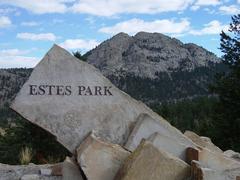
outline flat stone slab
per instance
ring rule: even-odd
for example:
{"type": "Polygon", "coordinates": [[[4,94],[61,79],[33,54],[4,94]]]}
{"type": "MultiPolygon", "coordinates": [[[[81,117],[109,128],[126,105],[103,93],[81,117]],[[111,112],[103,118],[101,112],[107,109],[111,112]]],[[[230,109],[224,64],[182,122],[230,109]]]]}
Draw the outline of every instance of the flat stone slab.
{"type": "Polygon", "coordinates": [[[212,169],[203,167],[199,161],[197,161],[193,160],[191,164],[191,176],[193,180],[225,180],[225,177],[221,176],[221,173],[218,172],[212,169]]]}
{"type": "MultiPolygon", "coordinates": [[[[206,148],[198,149],[193,148],[189,147],[187,150],[187,151],[191,151],[191,157],[187,157],[192,161],[193,160],[199,161],[204,167],[212,169],[218,171],[223,171],[233,169],[240,169],[240,163],[224,155],[223,153],[213,152],[206,148]]],[[[188,152],[187,154],[189,154],[188,152]]],[[[240,174],[240,171],[239,172],[240,174]]]]}
{"type": "Polygon", "coordinates": [[[190,166],[186,163],[180,159],[164,151],[162,151],[157,148],[150,142],[146,141],[142,141],[142,143],[138,147],[127,159],[117,174],[115,180],[185,180],[190,177],[190,166]]]}
{"type": "Polygon", "coordinates": [[[184,135],[188,137],[190,139],[196,144],[201,147],[206,148],[212,151],[222,153],[223,151],[218,147],[212,143],[211,139],[207,137],[203,137],[199,136],[195,133],[191,131],[185,131],[184,135]]]}
{"type": "Polygon", "coordinates": [[[77,158],[78,162],[86,177],[90,180],[113,180],[118,170],[121,166],[122,165],[124,160],[131,154],[120,146],[116,144],[113,144],[105,142],[96,137],[92,132],[83,142],[77,150],[77,158]]]}
{"type": "Polygon", "coordinates": [[[233,159],[240,162],[240,153],[236,152],[232,150],[226,150],[228,151],[224,151],[224,155],[233,159]]]}
{"type": "Polygon", "coordinates": [[[193,160],[191,166],[191,175],[192,179],[197,180],[237,180],[240,173],[240,168],[236,168],[224,170],[220,171],[221,170],[214,170],[210,168],[204,167],[201,163],[201,162],[193,160]]]}
{"type": "Polygon", "coordinates": [[[21,180],[40,180],[40,176],[35,174],[27,174],[29,175],[25,175],[21,177],[21,180]]]}
{"type": "Polygon", "coordinates": [[[63,180],[83,180],[83,178],[81,174],[79,166],[70,158],[68,157],[66,157],[65,161],[63,163],[63,180]]]}
{"type": "Polygon", "coordinates": [[[191,140],[184,136],[180,133],[179,132],[177,133],[173,131],[171,131],[167,128],[161,123],[160,123],[147,114],[141,113],[137,119],[137,122],[132,131],[125,145],[125,148],[131,151],[134,151],[140,143],[142,139],[146,139],[150,137],[153,134],[157,132],[158,133],[161,135],[164,135],[174,139],[180,143],[188,145],[192,144],[193,147],[194,145],[194,144],[191,140]]]}
{"type": "Polygon", "coordinates": [[[22,178],[25,179],[33,177],[38,178],[41,180],[62,180],[62,177],[60,176],[55,176],[51,175],[47,176],[43,175],[40,174],[41,169],[49,169],[51,170],[55,165],[59,165],[61,164],[49,165],[51,164],[39,165],[32,164],[26,165],[13,165],[1,164],[0,162],[0,180],[18,180],[22,178]]]}
{"type": "Polygon", "coordinates": [[[147,140],[151,142],[153,145],[159,149],[169,153],[177,157],[186,162],[187,162],[186,153],[186,149],[189,147],[195,147],[190,140],[189,144],[184,144],[179,142],[175,139],[172,138],[158,133],[155,133],[151,135],[147,140]]]}
{"type": "Polygon", "coordinates": [[[10,107],[26,119],[50,132],[57,137],[57,140],[67,148],[70,152],[74,153],[76,149],[89,132],[96,129],[97,135],[110,142],[123,145],[126,141],[134,124],[141,113],[145,113],[161,124],[161,128],[175,136],[183,137],[182,133],[175,128],[141,102],[135,100],[128,95],[117,88],[94,67],[91,65],[76,58],[59,46],[54,45],[50,50],[34,69],[28,80],[23,86],[10,107]]]}

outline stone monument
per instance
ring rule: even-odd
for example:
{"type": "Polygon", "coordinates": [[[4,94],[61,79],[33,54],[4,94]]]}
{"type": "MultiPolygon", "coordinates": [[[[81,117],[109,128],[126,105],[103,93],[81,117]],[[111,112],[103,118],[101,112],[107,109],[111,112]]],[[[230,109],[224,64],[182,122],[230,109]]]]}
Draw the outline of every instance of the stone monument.
{"type": "Polygon", "coordinates": [[[95,130],[96,134],[106,140],[121,145],[125,143],[139,115],[143,113],[147,114],[153,118],[165,131],[170,136],[177,137],[174,139],[185,139],[186,137],[179,131],[141,102],[134,99],[114,86],[111,82],[100,73],[100,71],[91,65],[76,58],[59,46],[54,45],[34,69],[31,75],[20,91],[17,95],[11,107],[14,110],[26,119],[50,132],[57,137],[57,140],[66,147],[72,154],[89,132],[95,130]]]}

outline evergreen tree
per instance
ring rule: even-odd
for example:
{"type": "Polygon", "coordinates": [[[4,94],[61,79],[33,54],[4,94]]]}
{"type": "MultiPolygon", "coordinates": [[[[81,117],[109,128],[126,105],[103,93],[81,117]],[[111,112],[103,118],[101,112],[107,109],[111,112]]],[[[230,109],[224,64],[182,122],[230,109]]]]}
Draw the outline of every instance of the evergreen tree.
{"type": "Polygon", "coordinates": [[[80,51],[75,51],[77,52],[73,52],[73,55],[77,58],[83,61],[86,61],[87,59],[85,55],[82,55],[80,51]]]}
{"type": "Polygon", "coordinates": [[[222,74],[217,76],[217,80],[215,84],[211,86],[211,90],[219,96],[219,102],[216,107],[215,111],[216,111],[214,118],[215,118],[214,124],[215,130],[213,133],[213,140],[224,149],[228,149],[231,148],[240,151],[240,40],[240,14],[239,14],[232,17],[232,21],[230,24],[229,33],[222,32],[220,35],[221,39],[220,49],[224,54],[222,58],[224,63],[230,67],[230,71],[226,74],[222,74]]]}

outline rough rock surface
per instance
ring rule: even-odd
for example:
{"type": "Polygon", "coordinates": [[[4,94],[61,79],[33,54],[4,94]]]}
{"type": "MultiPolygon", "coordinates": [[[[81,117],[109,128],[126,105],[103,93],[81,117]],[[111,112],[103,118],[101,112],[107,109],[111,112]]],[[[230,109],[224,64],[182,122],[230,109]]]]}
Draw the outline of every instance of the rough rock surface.
{"type": "Polygon", "coordinates": [[[150,137],[153,133],[157,132],[164,135],[174,139],[181,143],[189,145],[190,144],[194,144],[191,140],[184,136],[178,135],[180,134],[175,134],[167,129],[160,123],[156,121],[151,117],[147,114],[143,114],[145,113],[142,114],[141,113],[137,119],[137,122],[128,138],[128,139],[125,145],[125,148],[131,151],[132,151],[137,148],[137,147],[140,143],[142,139],[146,139],[150,137]]]}
{"type": "Polygon", "coordinates": [[[81,174],[79,166],[70,158],[68,157],[66,157],[65,161],[63,163],[63,180],[83,180],[83,178],[81,174]]]}
{"type": "Polygon", "coordinates": [[[117,88],[94,67],[72,56],[70,53],[56,45],[54,45],[41,61],[34,69],[28,80],[23,86],[12,104],[11,108],[20,114],[26,119],[50,132],[57,137],[57,140],[66,147],[69,151],[73,152],[79,146],[82,141],[91,130],[96,130],[99,136],[113,143],[120,144],[124,144],[129,134],[130,130],[136,119],[141,113],[146,113],[159,123],[167,133],[180,138],[185,138],[181,132],[172,126],[166,121],[141,102],[135,100],[117,88]]]}
{"type": "MultiPolygon", "coordinates": [[[[196,160],[200,162],[205,167],[210,168],[217,171],[223,171],[231,169],[240,169],[240,162],[234,160],[228,157],[227,157],[222,153],[210,151],[210,150],[205,148],[199,149],[195,149],[190,147],[187,149],[192,149],[193,155],[194,153],[197,154],[191,157],[196,157],[196,159],[191,158],[193,159],[190,160],[196,160]]],[[[240,171],[239,172],[240,174],[240,171]]]]}
{"type": "Polygon", "coordinates": [[[40,180],[40,176],[35,174],[27,174],[29,175],[25,175],[21,177],[21,180],[40,180]]]}
{"type": "Polygon", "coordinates": [[[193,142],[201,147],[206,148],[212,151],[222,153],[223,151],[218,147],[212,143],[211,139],[207,137],[203,137],[199,136],[195,133],[191,131],[185,131],[184,135],[186,136],[193,141],[193,142]]]}
{"type": "Polygon", "coordinates": [[[226,150],[228,151],[224,151],[224,155],[226,155],[226,156],[238,161],[240,161],[240,153],[236,152],[232,150],[226,150]]]}
{"type": "Polygon", "coordinates": [[[147,140],[151,142],[154,146],[161,150],[169,153],[177,157],[186,162],[187,162],[186,153],[186,149],[189,147],[196,147],[191,143],[193,142],[189,141],[189,144],[184,144],[180,142],[177,141],[177,140],[159,133],[155,133],[151,135],[147,140]]]}
{"type": "Polygon", "coordinates": [[[188,164],[181,160],[164,151],[162,151],[157,148],[151,143],[146,141],[142,141],[142,142],[138,147],[127,159],[117,174],[115,180],[172,180],[186,180],[190,175],[190,167],[188,164]]]}
{"type": "Polygon", "coordinates": [[[60,176],[45,176],[40,174],[40,170],[43,169],[51,169],[52,166],[55,166],[53,165],[37,165],[33,164],[25,165],[12,165],[0,164],[0,180],[18,180],[26,175],[31,175],[38,176],[39,178],[39,180],[60,180],[63,178],[60,176]]]}
{"type": "Polygon", "coordinates": [[[152,78],[156,77],[157,72],[170,72],[178,70],[186,70],[190,71],[197,67],[207,66],[211,63],[219,62],[219,58],[217,56],[203,48],[192,43],[188,44],[184,44],[180,41],[174,38],[169,37],[159,33],[155,33],[139,32],[134,36],[130,36],[124,33],[120,33],[116,35],[112,38],[104,42],[94,49],[88,53],[87,61],[97,67],[105,76],[121,74],[126,71],[129,74],[133,74],[136,76],[152,78]]]}
{"type": "Polygon", "coordinates": [[[193,180],[225,180],[225,177],[221,176],[221,173],[219,173],[216,171],[209,168],[207,168],[203,167],[199,161],[192,161],[191,166],[191,176],[193,180]]]}
{"type": "Polygon", "coordinates": [[[98,138],[92,133],[84,140],[84,141],[77,150],[77,160],[85,175],[89,180],[113,180],[118,170],[121,166],[123,162],[130,154],[131,153],[127,151],[120,146],[118,145],[105,142],[102,141],[98,138]]]}
{"type": "Polygon", "coordinates": [[[240,175],[240,168],[235,168],[223,170],[214,170],[210,168],[204,166],[201,162],[197,161],[192,161],[191,168],[191,176],[193,180],[237,180],[238,175],[240,175]]]}

